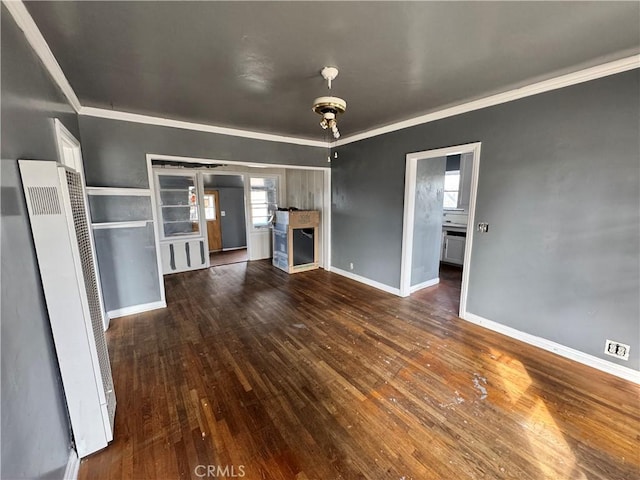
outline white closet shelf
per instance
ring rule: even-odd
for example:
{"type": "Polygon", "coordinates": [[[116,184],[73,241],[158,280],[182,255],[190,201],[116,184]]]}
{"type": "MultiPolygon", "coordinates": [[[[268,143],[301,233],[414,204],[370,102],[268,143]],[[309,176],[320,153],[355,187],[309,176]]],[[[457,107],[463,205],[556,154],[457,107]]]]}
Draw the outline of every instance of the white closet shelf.
{"type": "Polygon", "coordinates": [[[147,224],[153,222],[153,220],[143,220],[141,221],[130,221],[116,222],[94,223],[91,225],[94,230],[101,229],[129,228],[133,228],[146,227],[147,224]]]}
{"type": "Polygon", "coordinates": [[[151,189],[124,188],[118,187],[86,187],[87,194],[93,196],[151,196],[151,189]]]}

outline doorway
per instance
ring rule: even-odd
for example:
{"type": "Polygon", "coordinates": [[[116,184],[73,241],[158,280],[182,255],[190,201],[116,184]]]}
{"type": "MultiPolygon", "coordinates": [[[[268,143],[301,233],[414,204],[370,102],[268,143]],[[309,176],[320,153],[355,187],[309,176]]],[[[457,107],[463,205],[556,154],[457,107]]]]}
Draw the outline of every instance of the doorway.
{"type": "Polygon", "coordinates": [[[222,234],[220,222],[220,217],[219,194],[218,190],[206,190],[205,188],[203,201],[205,209],[205,219],[207,224],[208,246],[209,254],[222,251],[222,234]]]}
{"type": "Polygon", "coordinates": [[[458,315],[463,316],[466,311],[466,305],[469,275],[470,257],[472,249],[475,206],[480,155],[480,142],[470,144],[408,154],[406,166],[403,233],[400,295],[405,297],[416,291],[439,284],[443,279],[442,290],[448,289],[450,294],[457,295],[456,278],[460,278],[459,304],[458,315]],[[464,173],[461,166],[464,161],[464,173]]]}
{"type": "Polygon", "coordinates": [[[203,171],[202,174],[204,189],[203,199],[208,240],[208,249],[211,267],[243,262],[248,261],[246,209],[245,198],[245,175],[226,172],[211,173],[203,171]]]}
{"type": "MultiPolygon", "coordinates": [[[[247,251],[249,260],[267,259],[271,257],[271,230],[260,224],[260,212],[263,202],[253,205],[253,194],[263,187],[259,185],[251,185],[251,178],[265,179],[274,177],[277,179],[278,205],[295,205],[301,208],[313,208],[321,211],[321,220],[319,238],[319,259],[320,267],[330,271],[331,261],[331,244],[330,240],[331,222],[331,168],[294,165],[260,163],[175,156],[147,153],[146,158],[149,181],[152,197],[157,198],[158,188],[154,179],[154,172],[157,166],[163,165],[189,169],[194,171],[209,172],[215,167],[216,174],[241,174],[245,179],[245,199],[249,199],[246,206],[247,251]]],[[[161,229],[160,206],[157,201],[152,203],[152,211],[158,239],[157,252],[163,275],[177,272],[168,268],[171,252],[163,246],[161,237],[158,233],[161,229]]]]}

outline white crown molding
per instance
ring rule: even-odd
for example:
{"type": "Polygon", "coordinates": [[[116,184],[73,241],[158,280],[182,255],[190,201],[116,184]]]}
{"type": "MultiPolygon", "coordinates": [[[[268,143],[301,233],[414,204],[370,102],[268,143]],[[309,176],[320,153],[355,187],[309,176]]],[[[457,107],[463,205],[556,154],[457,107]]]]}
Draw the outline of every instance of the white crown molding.
{"type": "Polygon", "coordinates": [[[512,338],[567,358],[637,384],[640,384],[640,371],[611,362],[557,343],[507,326],[499,323],[468,312],[461,312],[460,318],[488,329],[505,335],[512,338]]]}
{"type": "Polygon", "coordinates": [[[80,102],[64,73],[36,24],[21,0],[2,0],[4,4],[12,15],[18,26],[24,33],[29,43],[38,56],[53,79],[62,91],[75,111],[78,112],[81,108],[80,102]]]}
{"type": "Polygon", "coordinates": [[[251,131],[176,120],[159,117],[91,107],[81,107],[79,113],[80,115],[152,125],[169,127],[202,132],[220,134],[269,141],[317,147],[328,148],[330,144],[328,142],[312,140],[303,138],[277,135],[251,131]]]}
{"type": "Polygon", "coordinates": [[[640,55],[635,55],[625,58],[539,82],[505,92],[444,109],[381,127],[369,130],[343,138],[332,143],[332,148],[418,125],[501,104],[542,93],[570,86],[627,71],[640,68],[640,55]]]}

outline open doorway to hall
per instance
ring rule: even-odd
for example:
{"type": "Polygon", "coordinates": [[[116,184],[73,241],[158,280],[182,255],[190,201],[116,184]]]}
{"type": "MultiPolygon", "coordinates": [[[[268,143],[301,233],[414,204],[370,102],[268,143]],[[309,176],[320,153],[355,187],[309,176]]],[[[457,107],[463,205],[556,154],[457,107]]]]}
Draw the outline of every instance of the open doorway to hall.
{"type": "Polygon", "coordinates": [[[203,173],[203,201],[207,234],[210,265],[212,267],[248,261],[245,196],[245,183],[243,175],[203,173]]]}
{"type": "Polygon", "coordinates": [[[466,311],[466,302],[469,274],[470,252],[473,236],[475,200],[479,167],[480,144],[476,143],[422,152],[407,154],[402,266],[401,271],[401,296],[407,296],[411,294],[433,300],[450,312],[463,316],[466,311]]]}
{"type": "Polygon", "coordinates": [[[330,244],[328,236],[330,229],[330,169],[326,167],[315,167],[244,163],[147,154],[147,162],[152,196],[154,221],[158,227],[158,263],[163,275],[171,274],[242,262],[272,258],[273,217],[277,210],[284,207],[318,210],[320,215],[318,238],[319,267],[330,265],[330,244]]]}

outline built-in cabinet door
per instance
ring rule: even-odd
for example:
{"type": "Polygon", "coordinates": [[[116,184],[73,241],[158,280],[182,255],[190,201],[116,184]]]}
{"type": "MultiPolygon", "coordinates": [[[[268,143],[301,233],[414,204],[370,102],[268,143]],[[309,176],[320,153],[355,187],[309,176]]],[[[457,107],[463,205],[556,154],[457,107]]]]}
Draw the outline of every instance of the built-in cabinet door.
{"type": "Polygon", "coordinates": [[[208,267],[209,263],[207,236],[204,218],[206,213],[203,204],[203,191],[201,177],[197,172],[190,172],[179,169],[159,168],[154,171],[155,179],[157,209],[159,213],[160,229],[160,246],[163,270],[163,274],[174,273],[208,267]]]}
{"type": "Polygon", "coordinates": [[[197,240],[179,240],[162,243],[160,247],[162,260],[163,274],[177,273],[183,271],[205,268],[209,266],[209,256],[204,239],[197,240]]]}
{"type": "Polygon", "coordinates": [[[443,252],[442,259],[444,262],[462,265],[464,261],[464,256],[466,239],[465,237],[444,235],[443,252]]]}

